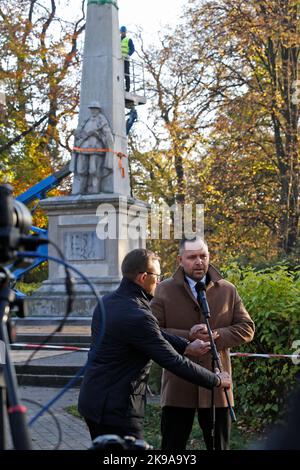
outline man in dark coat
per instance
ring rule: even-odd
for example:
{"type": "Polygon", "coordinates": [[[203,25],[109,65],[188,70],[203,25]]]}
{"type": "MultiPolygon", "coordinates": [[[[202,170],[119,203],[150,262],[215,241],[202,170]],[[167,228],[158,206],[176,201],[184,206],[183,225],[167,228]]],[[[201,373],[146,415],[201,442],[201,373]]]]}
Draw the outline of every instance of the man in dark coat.
{"type": "Polygon", "coordinates": [[[126,255],[122,264],[123,279],[118,289],[103,298],[106,314],[106,325],[103,339],[99,345],[100,314],[99,307],[95,309],[92,321],[92,341],[89,356],[89,363],[80,389],[78,408],[89,428],[92,439],[102,434],[116,434],[120,436],[130,435],[139,438],[143,438],[143,422],[146,399],[146,390],[151,358],[160,365],[187,380],[210,389],[214,387],[230,387],[231,381],[228,373],[215,374],[192,362],[182,355],[187,354],[194,356],[201,354],[209,347],[201,340],[196,340],[190,343],[185,339],[160,331],[157,320],[151,312],[149,303],[153,295],[160,276],[160,266],[158,257],[153,253],[144,249],[136,249],[126,255]]]}

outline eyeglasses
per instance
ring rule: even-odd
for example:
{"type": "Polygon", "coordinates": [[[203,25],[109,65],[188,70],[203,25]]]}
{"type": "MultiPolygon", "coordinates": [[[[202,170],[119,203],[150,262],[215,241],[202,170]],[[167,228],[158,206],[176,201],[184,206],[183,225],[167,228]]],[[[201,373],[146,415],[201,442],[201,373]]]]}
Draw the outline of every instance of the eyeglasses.
{"type": "MultiPolygon", "coordinates": [[[[157,281],[161,281],[163,279],[163,275],[162,274],[158,274],[150,272],[146,272],[146,274],[151,275],[157,276],[156,277],[157,281]]],[[[141,272],[139,273],[143,273],[145,272],[141,272]]]]}

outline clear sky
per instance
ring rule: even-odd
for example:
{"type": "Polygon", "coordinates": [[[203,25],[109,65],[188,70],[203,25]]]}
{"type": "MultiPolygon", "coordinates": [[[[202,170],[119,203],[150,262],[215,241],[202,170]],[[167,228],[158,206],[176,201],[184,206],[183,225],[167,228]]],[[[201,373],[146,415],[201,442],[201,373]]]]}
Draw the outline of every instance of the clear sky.
{"type": "MultiPolygon", "coordinates": [[[[177,23],[182,11],[183,6],[186,4],[186,0],[117,0],[119,9],[119,24],[127,27],[129,34],[137,33],[139,27],[141,28],[144,42],[149,44],[156,41],[158,31],[163,30],[166,25],[173,25],[177,23]]],[[[81,9],[82,4],[82,0],[59,0],[58,5],[58,16],[62,10],[65,17],[66,13],[68,18],[71,22],[73,17],[78,15],[81,9]]]]}
{"type": "Polygon", "coordinates": [[[171,24],[175,24],[179,17],[182,9],[186,2],[183,0],[118,0],[119,12],[119,23],[126,26],[129,32],[135,32],[138,26],[142,27],[144,39],[152,42],[151,37],[155,42],[156,33],[166,25],[171,24]]]}

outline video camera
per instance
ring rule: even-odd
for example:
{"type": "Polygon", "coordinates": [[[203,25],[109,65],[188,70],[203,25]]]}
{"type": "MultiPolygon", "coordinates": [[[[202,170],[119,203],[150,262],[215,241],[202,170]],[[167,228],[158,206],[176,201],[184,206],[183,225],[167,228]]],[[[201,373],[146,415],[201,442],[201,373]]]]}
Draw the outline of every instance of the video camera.
{"type": "MultiPolygon", "coordinates": [[[[6,352],[5,362],[0,369],[0,396],[3,397],[7,395],[11,411],[8,415],[14,447],[19,450],[27,450],[31,449],[31,440],[28,432],[25,414],[23,409],[19,403],[17,391],[17,383],[14,366],[10,357],[9,337],[10,325],[9,313],[14,305],[16,297],[11,288],[11,282],[14,278],[6,264],[15,260],[19,251],[35,250],[40,243],[49,242],[37,237],[28,235],[31,227],[32,219],[28,208],[18,201],[14,200],[12,196],[12,188],[8,185],[0,185],[0,339],[4,344],[6,352]]],[[[3,450],[5,446],[4,411],[4,402],[0,400],[0,449],[3,450]]]]}
{"type": "Polygon", "coordinates": [[[48,243],[47,239],[43,239],[34,235],[28,235],[32,224],[32,217],[30,212],[26,206],[12,197],[12,186],[6,185],[0,185],[0,263],[4,264],[14,260],[17,250],[35,250],[38,245],[42,243],[48,243]]]}
{"type": "Polygon", "coordinates": [[[151,450],[154,448],[145,441],[141,439],[137,439],[132,436],[124,436],[124,438],[117,435],[111,434],[101,435],[94,439],[92,445],[88,450],[99,451],[112,451],[127,450],[142,451],[151,450]]]}
{"type": "MultiPolygon", "coordinates": [[[[4,184],[0,186],[0,289],[5,281],[5,279],[9,281],[9,285],[15,281],[13,274],[9,270],[12,266],[2,267],[14,261],[18,251],[35,251],[39,245],[48,243],[48,239],[29,234],[32,224],[32,217],[30,212],[26,206],[12,197],[12,189],[10,185],[4,184]]],[[[10,291],[10,310],[14,312],[18,317],[25,317],[25,309],[24,298],[10,291]]],[[[18,260],[18,266],[27,266],[25,258],[18,260]]],[[[8,322],[8,330],[11,331],[11,326],[8,322]]]]}

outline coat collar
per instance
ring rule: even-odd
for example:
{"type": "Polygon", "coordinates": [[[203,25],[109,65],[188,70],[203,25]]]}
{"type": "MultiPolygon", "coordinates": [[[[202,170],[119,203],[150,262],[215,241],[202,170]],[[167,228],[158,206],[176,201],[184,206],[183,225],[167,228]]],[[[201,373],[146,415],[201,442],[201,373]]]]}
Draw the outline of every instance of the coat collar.
{"type": "MultiPolygon", "coordinates": [[[[223,279],[221,275],[217,269],[212,265],[209,265],[208,271],[206,277],[206,282],[207,286],[213,285],[215,283],[223,279]]],[[[182,284],[186,282],[183,267],[179,266],[173,275],[173,279],[178,283],[182,285],[182,284]]]]}
{"type": "MultiPolygon", "coordinates": [[[[188,283],[185,278],[184,270],[180,265],[172,277],[178,285],[181,285],[186,291],[192,300],[198,305],[197,299],[194,296],[190,288],[188,283]]],[[[206,280],[207,290],[216,283],[223,279],[221,275],[218,271],[213,265],[209,265],[209,267],[208,271],[206,275],[206,280]]]]}
{"type": "Polygon", "coordinates": [[[147,293],[143,288],[134,282],[128,279],[124,278],[123,278],[116,292],[119,294],[128,296],[129,297],[134,297],[138,298],[148,305],[150,301],[151,301],[153,297],[152,295],[147,293]]]}

